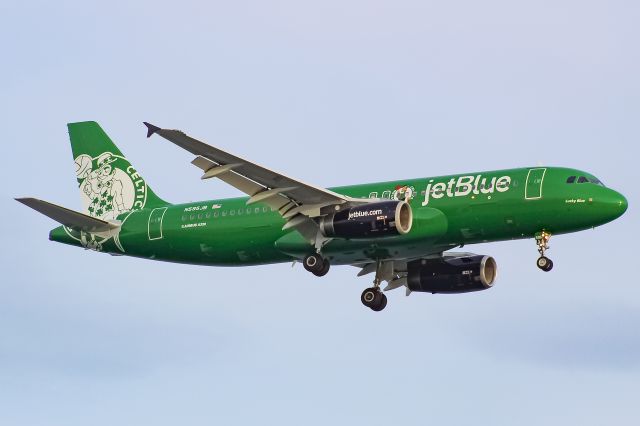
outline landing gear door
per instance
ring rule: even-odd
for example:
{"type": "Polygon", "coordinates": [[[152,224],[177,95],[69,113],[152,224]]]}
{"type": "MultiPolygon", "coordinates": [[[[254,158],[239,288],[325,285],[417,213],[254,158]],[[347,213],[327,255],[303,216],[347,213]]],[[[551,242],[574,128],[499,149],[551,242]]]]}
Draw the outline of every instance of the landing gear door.
{"type": "Polygon", "coordinates": [[[525,190],[525,199],[529,200],[542,198],[543,194],[542,190],[543,188],[543,183],[546,172],[546,168],[534,168],[529,170],[527,177],[526,185],[525,190]]]}
{"type": "Polygon", "coordinates": [[[153,209],[149,217],[148,226],[148,236],[149,240],[157,240],[163,238],[162,227],[163,218],[166,212],[167,207],[153,209]]]}

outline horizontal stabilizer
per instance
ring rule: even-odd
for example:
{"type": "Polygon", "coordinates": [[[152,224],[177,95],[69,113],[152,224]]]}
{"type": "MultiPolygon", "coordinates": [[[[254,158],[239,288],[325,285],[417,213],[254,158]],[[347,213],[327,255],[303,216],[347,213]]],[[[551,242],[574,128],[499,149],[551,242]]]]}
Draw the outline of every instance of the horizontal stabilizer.
{"type": "Polygon", "coordinates": [[[48,202],[33,198],[16,198],[16,200],[29,207],[68,227],[90,233],[106,232],[119,228],[118,224],[98,219],[48,202]]]}

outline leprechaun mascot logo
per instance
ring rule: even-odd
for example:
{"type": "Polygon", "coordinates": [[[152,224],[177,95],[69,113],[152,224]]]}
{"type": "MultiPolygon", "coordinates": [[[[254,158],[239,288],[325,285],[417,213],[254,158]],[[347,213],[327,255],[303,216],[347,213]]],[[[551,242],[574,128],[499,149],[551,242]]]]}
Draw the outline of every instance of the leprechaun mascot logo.
{"type": "MultiPolygon", "coordinates": [[[[115,220],[124,213],[144,208],[147,194],[147,185],[142,178],[124,157],[109,152],[105,152],[94,158],[86,154],[79,155],[75,160],[76,172],[85,213],[91,216],[104,220],[115,220]]],[[[67,232],[81,242],[83,246],[100,251],[104,242],[110,238],[74,231],[67,227],[67,232]]],[[[116,245],[121,249],[116,236],[116,245]]]]}
{"type": "Polygon", "coordinates": [[[396,185],[395,189],[391,195],[391,198],[397,200],[402,201],[406,201],[408,202],[414,198],[416,193],[414,186],[400,185],[396,185]]]}
{"type": "Polygon", "coordinates": [[[94,159],[85,154],[78,156],[75,161],[77,169],[76,173],[80,187],[82,197],[86,212],[91,216],[106,220],[114,220],[121,214],[133,209],[136,198],[136,189],[131,174],[133,170],[126,159],[117,156],[107,151],[94,159]]]}

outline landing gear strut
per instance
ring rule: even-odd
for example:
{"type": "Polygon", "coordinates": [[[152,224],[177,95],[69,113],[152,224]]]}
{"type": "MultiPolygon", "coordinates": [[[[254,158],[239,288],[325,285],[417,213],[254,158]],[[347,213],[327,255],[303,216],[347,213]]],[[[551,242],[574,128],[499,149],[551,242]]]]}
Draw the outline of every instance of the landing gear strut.
{"type": "Polygon", "coordinates": [[[317,253],[306,256],[304,259],[303,264],[305,269],[315,275],[321,277],[327,274],[330,268],[330,264],[329,260],[324,258],[321,254],[317,253]]]}
{"type": "Polygon", "coordinates": [[[540,232],[542,233],[536,234],[535,238],[538,249],[540,256],[537,260],[537,267],[546,272],[550,271],[553,267],[553,262],[549,258],[545,256],[545,251],[549,249],[548,243],[551,236],[550,232],[544,231],[540,232]]]}
{"type": "Polygon", "coordinates": [[[364,305],[377,312],[382,310],[386,307],[387,303],[387,298],[380,288],[380,284],[382,280],[381,276],[383,272],[382,262],[378,261],[376,269],[376,275],[373,284],[375,285],[372,287],[364,290],[361,296],[361,300],[364,305]]]}

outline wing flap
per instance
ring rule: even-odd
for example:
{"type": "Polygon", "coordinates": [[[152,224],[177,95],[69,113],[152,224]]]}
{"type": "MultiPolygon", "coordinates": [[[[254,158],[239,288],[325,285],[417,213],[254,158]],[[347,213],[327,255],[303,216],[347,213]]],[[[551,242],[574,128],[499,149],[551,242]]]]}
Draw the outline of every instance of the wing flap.
{"type": "Polygon", "coordinates": [[[65,226],[90,233],[108,232],[118,228],[118,224],[101,220],[51,203],[41,200],[33,198],[16,198],[17,201],[56,221],[65,226]]]}

